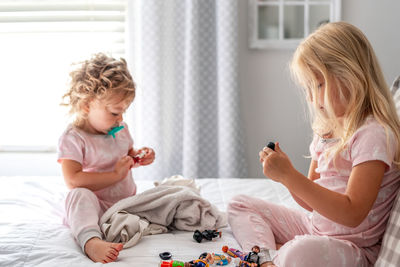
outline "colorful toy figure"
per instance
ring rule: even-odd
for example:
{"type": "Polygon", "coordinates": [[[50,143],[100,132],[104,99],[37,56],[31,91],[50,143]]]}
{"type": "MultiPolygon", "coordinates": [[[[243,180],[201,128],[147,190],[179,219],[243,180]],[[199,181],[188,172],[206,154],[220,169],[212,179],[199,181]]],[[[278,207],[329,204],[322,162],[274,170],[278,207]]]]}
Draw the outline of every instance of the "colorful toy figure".
{"type": "Polygon", "coordinates": [[[194,233],[193,238],[199,243],[204,239],[211,241],[213,237],[214,238],[219,236],[220,238],[222,234],[222,232],[218,232],[217,230],[206,230],[202,232],[201,232],[198,230],[197,229],[194,233]]]}
{"type": "Polygon", "coordinates": [[[145,150],[142,151],[134,157],[133,158],[134,162],[136,163],[147,154],[145,150]]]}
{"type": "Polygon", "coordinates": [[[189,266],[191,267],[209,267],[209,264],[213,264],[214,262],[213,258],[210,253],[205,253],[207,252],[203,253],[199,256],[199,259],[188,262],[191,264],[193,264],[189,266]]]}
{"type": "Polygon", "coordinates": [[[163,261],[160,263],[160,267],[190,267],[193,266],[189,263],[188,262],[176,261],[170,260],[172,261],[163,261]]]}
{"type": "Polygon", "coordinates": [[[234,258],[238,258],[237,257],[243,260],[244,260],[244,259],[246,255],[246,254],[239,250],[232,248],[228,248],[228,246],[223,246],[222,249],[222,251],[226,253],[230,256],[234,258]]]}
{"type": "Polygon", "coordinates": [[[259,265],[259,258],[258,253],[260,252],[260,248],[257,246],[253,246],[252,251],[248,253],[245,253],[239,250],[231,248],[226,247],[228,246],[223,246],[222,251],[235,258],[237,257],[241,260],[239,264],[240,267],[258,267],[259,265]]]}
{"type": "Polygon", "coordinates": [[[216,254],[212,253],[213,261],[214,259],[214,264],[219,265],[217,266],[227,265],[231,262],[232,258],[230,256],[226,257],[225,256],[225,255],[220,254],[216,254]]]}

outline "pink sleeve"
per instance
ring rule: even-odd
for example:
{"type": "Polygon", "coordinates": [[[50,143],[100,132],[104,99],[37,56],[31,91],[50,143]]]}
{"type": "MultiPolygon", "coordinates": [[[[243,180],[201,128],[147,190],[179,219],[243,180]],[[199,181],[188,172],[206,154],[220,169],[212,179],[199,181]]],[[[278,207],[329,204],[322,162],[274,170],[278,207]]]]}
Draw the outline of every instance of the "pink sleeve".
{"type": "Polygon", "coordinates": [[[316,134],[314,134],[313,137],[313,139],[309,147],[310,153],[312,160],[317,161],[318,161],[318,158],[316,152],[316,147],[319,141],[319,136],[316,134]]]}
{"type": "Polygon", "coordinates": [[[389,130],[389,139],[388,139],[384,128],[380,125],[376,124],[372,124],[362,128],[354,135],[353,139],[350,143],[350,153],[353,167],[361,163],[374,160],[378,160],[384,162],[389,168],[394,160],[396,143],[394,139],[393,133],[389,130]],[[386,142],[389,141],[389,144],[386,142]]]}
{"type": "Polygon", "coordinates": [[[58,162],[61,163],[62,159],[68,159],[76,161],[80,163],[81,164],[83,164],[84,146],[84,141],[79,136],[74,134],[70,132],[66,132],[60,137],[58,147],[58,162]]]}

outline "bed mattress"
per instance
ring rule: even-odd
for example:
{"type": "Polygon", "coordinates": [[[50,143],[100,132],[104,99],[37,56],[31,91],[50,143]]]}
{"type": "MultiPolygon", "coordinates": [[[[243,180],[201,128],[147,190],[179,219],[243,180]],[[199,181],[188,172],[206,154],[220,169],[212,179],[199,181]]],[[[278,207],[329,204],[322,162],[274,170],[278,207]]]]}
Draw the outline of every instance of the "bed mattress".
{"type": "MultiPolygon", "coordinates": [[[[64,200],[67,190],[62,177],[28,177],[0,177],[0,266],[14,267],[23,266],[90,266],[100,265],[100,263],[95,263],[85,256],[75,242],[68,228],[63,225],[64,200]]],[[[145,236],[133,247],[122,250],[117,261],[106,265],[108,266],[158,266],[160,262],[159,253],[169,251],[175,260],[188,261],[196,259],[202,252],[217,253],[222,254],[221,248],[225,245],[235,248],[241,249],[228,226],[218,230],[222,232],[222,238],[216,237],[211,241],[204,241],[198,244],[193,238],[193,232],[173,231],[164,234],[145,236]]],[[[291,207],[301,209],[291,197],[289,193],[282,185],[266,179],[221,179],[197,179],[196,183],[201,189],[201,196],[208,200],[222,211],[226,211],[227,205],[232,197],[238,194],[243,194],[264,199],[291,207]]],[[[139,193],[153,187],[153,181],[140,180],[136,182],[139,193]]],[[[234,266],[233,262],[228,266],[234,266]]]]}

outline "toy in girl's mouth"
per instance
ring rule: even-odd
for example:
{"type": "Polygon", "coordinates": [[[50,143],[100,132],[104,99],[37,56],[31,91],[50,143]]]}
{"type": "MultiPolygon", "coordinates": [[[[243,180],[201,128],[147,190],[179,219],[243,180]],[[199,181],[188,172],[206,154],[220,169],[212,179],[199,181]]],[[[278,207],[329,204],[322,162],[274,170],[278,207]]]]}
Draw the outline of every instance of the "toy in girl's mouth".
{"type": "Polygon", "coordinates": [[[118,127],[113,127],[109,132],[108,130],[108,135],[110,135],[114,138],[115,138],[115,134],[124,128],[124,126],[116,126],[118,127]]]}

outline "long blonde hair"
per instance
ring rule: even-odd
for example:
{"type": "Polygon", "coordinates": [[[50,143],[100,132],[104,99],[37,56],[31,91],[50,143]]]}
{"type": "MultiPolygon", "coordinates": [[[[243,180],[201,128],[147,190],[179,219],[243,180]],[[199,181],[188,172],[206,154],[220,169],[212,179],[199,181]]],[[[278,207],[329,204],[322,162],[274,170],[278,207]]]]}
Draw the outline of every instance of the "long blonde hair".
{"type": "Polygon", "coordinates": [[[103,99],[117,95],[120,96],[122,100],[131,103],[135,96],[135,84],[128,70],[126,61],[122,58],[118,60],[103,53],[97,53],[91,58],[77,64],[75,69],[70,74],[71,79],[70,83],[70,87],[68,91],[62,98],[67,100],[60,105],[70,106],[70,114],[75,116],[74,124],[77,126],[81,126],[86,118],[86,114],[83,109],[83,105],[88,103],[92,100],[97,99],[103,99]]]}
{"type": "Polygon", "coordinates": [[[400,124],[392,96],[386,82],[375,54],[371,45],[365,36],[357,27],[345,22],[333,22],[322,26],[300,43],[295,52],[290,66],[293,77],[305,90],[309,105],[313,131],[321,136],[326,134],[334,136],[340,140],[330,151],[336,155],[346,147],[346,143],[359,127],[363,125],[367,117],[371,115],[383,126],[386,132],[388,149],[396,149],[394,163],[400,168],[400,124]],[[319,94],[317,77],[323,77],[325,82],[324,105],[324,112],[320,111],[317,101],[319,94]],[[338,99],[345,108],[345,112],[340,122],[334,111],[333,104],[334,99],[338,99]],[[397,144],[395,148],[389,147],[389,131],[393,132],[397,144]]]}

